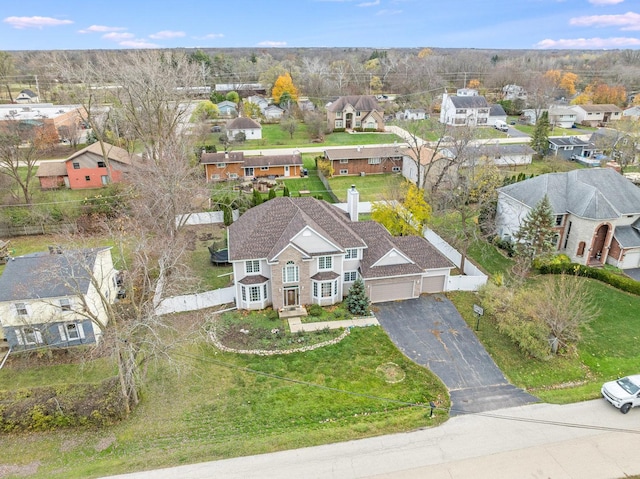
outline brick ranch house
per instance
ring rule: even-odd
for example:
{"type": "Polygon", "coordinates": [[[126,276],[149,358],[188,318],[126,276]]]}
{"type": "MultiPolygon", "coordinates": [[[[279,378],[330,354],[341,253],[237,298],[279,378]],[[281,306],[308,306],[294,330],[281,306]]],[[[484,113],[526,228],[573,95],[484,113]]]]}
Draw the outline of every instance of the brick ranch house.
{"type": "Polygon", "coordinates": [[[291,177],[302,176],[303,162],[300,154],[286,155],[263,155],[245,156],[243,152],[223,152],[219,153],[202,153],[200,162],[203,166],[207,182],[267,177],[271,178],[280,177],[291,177]]]}
{"type": "Polygon", "coordinates": [[[330,160],[333,171],[333,175],[361,175],[391,173],[399,173],[402,171],[403,159],[406,149],[405,147],[395,146],[383,146],[367,147],[360,146],[348,148],[330,149],[325,150],[324,155],[325,159],[330,160]]]}
{"type": "Polygon", "coordinates": [[[302,308],[309,304],[331,305],[341,302],[356,278],[363,278],[371,302],[377,302],[417,298],[420,294],[441,292],[445,289],[453,264],[425,239],[417,236],[394,237],[379,223],[372,221],[358,222],[358,191],[353,187],[348,192],[347,213],[328,203],[311,197],[277,197],[249,210],[228,228],[229,260],[232,264],[236,291],[236,304],[239,309],[262,309],[270,305],[277,310],[302,308]]]}

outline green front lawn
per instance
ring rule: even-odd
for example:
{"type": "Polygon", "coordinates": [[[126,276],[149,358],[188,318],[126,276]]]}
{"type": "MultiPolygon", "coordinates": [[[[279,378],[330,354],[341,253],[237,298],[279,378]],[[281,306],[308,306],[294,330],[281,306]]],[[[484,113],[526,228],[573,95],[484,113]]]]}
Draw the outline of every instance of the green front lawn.
{"type": "Polygon", "coordinates": [[[338,198],[340,202],[347,202],[347,190],[353,185],[355,185],[360,195],[360,201],[377,201],[385,199],[385,194],[389,196],[389,192],[397,190],[406,181],[401,174],[376,174],[378,175],[356,176],[334,176],[328,180],[332,190],[338,198]]]}
{"type": "MultiPolygon", "coordinates": [[[[31,469],[31,478],[64,479],[88,478],[310,446],[434,426],[445,420],[447,415],[437,410],[433,418],[428,418],[429,400],[446,409],[449,405],[448,394],[440,381],[426,369],[416,365],[397,350],[380,327],[356,328],[340,343],[308,352],[268,357],[223,353],[206,342],[199,341],[180,347],[173,356],[175,363],[153,363],[149,369],[150,380],[142,392],[142,402],[128,419],[119,424],[97,430],[64,430],[56,432],[3,435],[3,464],[31,469]]],[[[191,315],[176,315],[175,324],[190,324],[204,312],[191,315]]],[[[0,371],[0,383],[7,385],[7,370],[0,371]]]]}

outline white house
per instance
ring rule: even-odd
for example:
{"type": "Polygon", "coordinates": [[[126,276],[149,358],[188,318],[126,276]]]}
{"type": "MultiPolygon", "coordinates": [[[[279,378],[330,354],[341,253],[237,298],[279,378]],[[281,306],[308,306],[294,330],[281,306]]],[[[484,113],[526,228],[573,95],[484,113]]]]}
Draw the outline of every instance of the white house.
{"type": "Polygon", "coordinates": [[[496,212],[496,232],[502,239],[513,239],[528,214],[546,195],[549,199],[555,216],[557,252],[566,254],[574,262],[595,266],[607,263],[623,269],[640,267],[640,189],[629,180],[612,169],[606,168],[577,169],[563,173],[549,173],[503,187],[498,189],[498,200],[496,212]]]}
{"type": "Polygon", "coordinates": [[[402,119],[412,121],[419,120],[423,120],[429,117],[425,109],[417,108],[413,109],[406,109],[401,113],[402,119]]]}
{"type": "Polygon", "coordinates": [[[625,109],[622,114],[623,117],[628,118],[635,120],[636,120],[640,119],[640,106],[632,106],[632,107],[625,109]]]}
{"type": "Polygon", "coordinates": [[[217,104],[220,115],[226,117],[234,117],[238,114],[237,110],[237,106],[233,101],[225,100],[217,104]]]}
{"type": "Polygon", "coordinates": [[[552,126],[568,129],[568,128],[572,128],[574,124],[577,120],[577,113],[569,107],[552,105],[548,110],[548,114],[549,124],[552,126]]]}
{"type": "Polygon", "coordinates": [[[226,126],[227,137],[231,140],[236,139],[238,134],[243,133],[246,140],[262,139],[262,129],[260,124],[251,118],[243,117],[239,117],[230,121],[226,126]]]}
{"type": "Polygon", "coordinates": [[[573,105],[568,107],[576,113],[576,122],[580,124],[592,127],[602,126],[607,123],[612,121],[616,121],[622,118],[622,110],[614,104],[599,104],[595,105],[573,105]]]}
{"type": "Polygon", "coordinates": [[[523,87],[515,84],[509,84],[504,86],[502,90],[503,94],[503,99],[512,101],[517,100],[521,100],[526,102],[528,97],[527,92],[523,87]]]}
{"type": "Polygon", "coordinates": [[[112,303],[116,300],[119,288],[116,271],[113,266],[111,247],[64,251],[52,246],[49,252],[38,253],[12,258],[8,262],[0,279],[0,343],[15,350],[48,347],[62,348],[98,342],[108,321],[105,302],[112,303]]]}
{"type": "MultiPolygon", "coordinates": [[[[493,144],[473,145],[465,146],[464,155],[466,159],[464,165],[478,164],[487,161],[499,166],[513,166],[531,164],[535,151],[527,144],[504,144],[497,143],[493,144]]],[[[454,158],[457,156],[455,147],[444,147],[441,152],[444,156],[454,158]]]]}
{"type": "Polygon", "coordinates": [[[490,113],[490,106],[485,98],[476,94],[470,94],[476,90],[464,89],[464,95],[451,95],[444,93],[441,105],[440,122],[445,124],[455,126],[482,126],[488,124],[490,113]]]}
{"type": "Polygon", "coordinates": [[[267,106],[263,111],[264,116],[266,120],[273,121],[278,121],[284,116],[285,110],[276,105],[271,104],[267,106]]]}
{"type": "Polygon", "coordinates": [[[30,89],[22,89],[18,95],[15,99],[15,103],[38,103],[39,99],[38,95],[30,89]]]}

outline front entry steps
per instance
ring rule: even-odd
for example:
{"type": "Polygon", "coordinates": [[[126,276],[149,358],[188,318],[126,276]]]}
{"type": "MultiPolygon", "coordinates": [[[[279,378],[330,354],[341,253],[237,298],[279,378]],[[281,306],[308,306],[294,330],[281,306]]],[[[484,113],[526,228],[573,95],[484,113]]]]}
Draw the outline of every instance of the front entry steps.
{"type": "Polygon", "coordinates": [[[307,316],[308,314],[304,306],[299,305],[297,306],[287,306],[282,308],[278,310],[279,318],[285,318],[300,317],[307,316]]]}

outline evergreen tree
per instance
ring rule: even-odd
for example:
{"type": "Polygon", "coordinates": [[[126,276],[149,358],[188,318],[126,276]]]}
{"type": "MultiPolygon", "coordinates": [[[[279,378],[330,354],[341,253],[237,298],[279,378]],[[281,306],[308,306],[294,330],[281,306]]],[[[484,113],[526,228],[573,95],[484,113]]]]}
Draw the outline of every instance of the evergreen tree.
{"type": "Polygon", "coordinates": [[[285,184],[283,191],[283,197],[291,197],[290,192],[287,186],[285,184]]]}
{"type": "Polygon", "coordinates": [[[546,194],[535,207],[528,213],[519,229],[515,235],[517,254],[532,261],[537,258],[542,258],[551,254],[555,251],[556,245],[555,216],[550,203],[549,199],[546,194]]]}
{"type": "Polygon", "coordinates": [[[224,205],[226,206],[223,206],[223,221],[225,226],[230,226],[233,222],[233,214],[232,207],[228,205],[224,205]]]}
{"type": "Polygon", "coordinates": [[[270,200],[276,198],[276,193],[275,188],[270,188],[268,196],[268,200],[270,200]]]}
{"type": "Polygon", "coordinates": [[[254,206],[261,205],[259,204],[263,203],[263,198],[261,192],[256,189],[253,190],[253,194],[252,201],[254,206]]]}
{"type": "Polygon", "coordinates": [[[369,306],[370,302],[368,297],[367,297],[364,283],[362,279],[358,278],[352,285],[345,300],[348,309],[351,314],[359,316],[364,316],[369,314],[369,306]]]}
{"type": "Polygon", "coordinates": [[[545,151],[547,150],[550,127],[548,116],[548,112],[543,112],[540,117],[537,119],[533,135],[530,144],[533,149],[540,155],[544,155],[545,151]]]}

